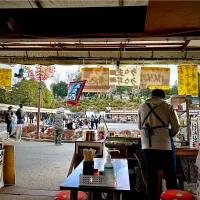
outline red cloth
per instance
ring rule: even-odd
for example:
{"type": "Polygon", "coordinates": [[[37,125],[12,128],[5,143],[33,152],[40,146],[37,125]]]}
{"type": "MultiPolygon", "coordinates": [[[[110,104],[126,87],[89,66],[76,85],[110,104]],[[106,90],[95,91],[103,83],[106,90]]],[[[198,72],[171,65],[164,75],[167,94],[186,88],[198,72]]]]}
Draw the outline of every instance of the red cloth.
{"type": "MultiPolygon", "coordinates": [[[[56,194],[56,198],[55,196],[54,200],[70,200],[70,191],[66,190],[67,191],[62,191],[56,194]]],[[[84,192],[78,191],[78,200],[87,200],[87,194],[84,192]]]]}
{"type": "Polygon", "coordinates": [[[194,194],[193,196],[191,193],[189,193],[184,191],[178,190],[168,190],[164,191],[161,195],[161,200],[176,200],[174,199],[179,200],[195,200],[194,194]]]}

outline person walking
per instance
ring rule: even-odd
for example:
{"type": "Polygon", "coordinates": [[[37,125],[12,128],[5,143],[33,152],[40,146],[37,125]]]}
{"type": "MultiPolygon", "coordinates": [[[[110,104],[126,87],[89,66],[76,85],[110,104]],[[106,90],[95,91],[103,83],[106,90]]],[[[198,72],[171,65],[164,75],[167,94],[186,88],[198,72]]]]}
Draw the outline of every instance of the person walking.
{"type": "Polygon", "coordinates": [[[94,125],[95,121],[93,114],[91,117],[91,129],[93,130],[94,129],[94,125]]]}
{"type": "Polygon", "coordinates": [[[175,172],[175,154],[173,142],[172,137],[176,135],[179,131],[180,127],[177,115],[173,108],[173,106],[168,104],[165,100],[165,91],[158,89],[152,90],[151,98],[146,100],[145,103],[141,104],[138,111],[138,128],[142,131],[141,135],[142,149],[147,175],[147,189],[150,200],[158,200],[158,170],[162,170],[166,181],[166,185],[167,189],[178,189],[175,172]],[[171,127],[169,130],[169,124],[171,127]]]}
{"type": "Polygon", "coordinates": [[[64,108],[61,108],[57,109],[54,120],[55,136],[55,145],[61,145],[62,135],[63,130],[64,126],[64,120],[68,120],[67,119],[64,113],[64,108]]]}
{"type": "Polygon", "coordinates": [[[95,119],[94,120],[96,128],[97,130],[99,121],[98,119],[96,115],[95,114],[95,119]]]}
{"type": "Polygon", "coordinates": [[[24,124],[25,110],[24,112],[23,104],[19,104],[19,107],[16,112],[17,120],[17,124],[24,124]]]}
{"type": "Polygon", "coordinates": [[[5,121],[7,125],[7,129],[8,137],[11,137],[9,138],[13,137],[12,132],[12,117],[13,113],[12,108],[14,107],[10,106],[9,105],[8,110],[5,114],[5,121]]]}
{"type": "Polygon", "coordinates": [[[33,124],[34,115],[31,111],[29,115],[30,124],[33,124]]]}

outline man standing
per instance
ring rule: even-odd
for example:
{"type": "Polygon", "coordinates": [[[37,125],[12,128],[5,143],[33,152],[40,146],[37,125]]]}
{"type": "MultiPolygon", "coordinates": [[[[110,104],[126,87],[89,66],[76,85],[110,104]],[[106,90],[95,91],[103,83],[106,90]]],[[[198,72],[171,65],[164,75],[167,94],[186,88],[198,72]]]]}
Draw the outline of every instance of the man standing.
{"type": "Polygon", "coordinates": [[[8,135],[9,137],[13,137],[12,132],[12,117],[13,113],[12,108],[14,107],[10,106],[9,105],[8,110],[5,115],[5,121],[7,125],[7,129],[8,135]]]}
{"type": "Polygon", "coordinates": [[[158,200],[158,170],[162,170],[166,181],[166,185],[167,189],[178,189],[174,167],[175,164],[173,146],[171,137],[175,136],[178,132],[180,127],[177,115],[172,106],[165,102],[165,91],[158,89],[152,90],[152,98],[148,99],[139,107],[138,116],[138,126],[142,131],[141,136],[142,146],[142,150],[144,158],[146,168],[147,172],[147,183],[149,199],[152,200],[158,200]],[[169,131],[169,124],[172,127],[169,131]]]}
{"type": "Polygon", "coordinates": [[[56,134],[55,135],[55,145],[61,145],[62,135],[63,130],[64,126],[64,120],[67,120],[66,116],[64,114],[64,108],[59,108],[56,112],[54,120],[54,126],[56,134]]]}
{"type": "Polygon", "coordinates": [[[29,115],[30,123],[31,124],[33,124],[34,115],[31,111],[29,115]]]}
{"type": "Polygon", "coordinates": [[[19,107],[17,111],[16,112],[17,120],[17,124],[24,124],[24,122],[25,112],[23,108],[23,104],[19,104],[19,107]]]}

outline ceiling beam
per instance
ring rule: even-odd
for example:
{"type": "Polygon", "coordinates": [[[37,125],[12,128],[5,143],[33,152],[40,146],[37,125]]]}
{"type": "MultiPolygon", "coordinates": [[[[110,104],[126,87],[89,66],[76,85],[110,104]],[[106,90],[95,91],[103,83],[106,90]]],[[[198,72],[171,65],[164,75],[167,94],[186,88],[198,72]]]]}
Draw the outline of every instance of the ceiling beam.
{"type": "Polygon", "coordinates": [[[43,6],[42,6],[40,1],[38,0],[34,0],[34,2],[38,9],[39,8],[43,8],[43,6]]]}
{"type": "MultiPolygon", "coordinates": [[[[118,48],[6,48],[0,47],[0,51],[6,51],[4,52],[15,51],[29,51],[38,52],[42,52],[46,51],[47,52],[58,51],[62,52],[75,51],[86,52],[91,51],[89,52],[108,51],[113,51],[117,52],[119,51],[118,48]]],[[[128,51],[126,52],[133,51],[133,52],[140,51],[147,51],[145,52],[152,51],[167,51],[165,52],[172,51],[181,51],[181,47],[173,48],[162,47],[156,48],[157,47],[152,48],[148,48],[144,47],[146,48],[126,48],[121,50],[124,51],[128,51]]],[[[200,49],[200,47],[196,47],[198,48],[187,48],[187,51],[199,51],[200,49]]]]}
{"type": "Polygon", "coordinates": [[[4,43],[5,42],[47,42],[118,42],[137,41],[169,41],[167,42],[174,41],[182,41],[184,42],[186,40],[200,40],[200,36],[185,36],[187,37],[179,36],[175,37],[171,36],[167,37],[129,37],[108,37],[102,38],[98,37],[94,38],[73,38],[61,37],[37,38],[29,38],[31,37],[23,38],[16,38],[9,36],[11,37],[5,37],[1,35],[0,36],[0,42],[4,43]]]}
{"type": "MultiPolygon", "coordinates": [[[[83,63],[83,58],[84,60],[84,64],[105,64],[109,65],[113,64],[113,59],[104,58],[96,58],[90,59],[86,57],[75,58],[67,57],[54,58],[54,57],[47,58],[35,57],[30,57],[26,58],[22,57],[15,58],[17,57],[0,57],[0,63],[3,63],[8,64],[8,60],[10,59],[10,63],[13,65],[14,64],[19,64],[23,62],[23,64],[58,64],[65,65],[78,64],[82,65],[83,63]]],[[[123,59],[123,57],[120,61],[120,64],[137,64],[135,65],[144,64],[173,64],[188,63],[192,64],[190,63],[200,64],[200,59],[185,58],[181,59],[163,58],[135,58],[123,59]]],[[[114,59],[116,62],[117,60],[118,59],[114,59]]]]}
{"type": "Polygon", "coordinates": [[[190,40],[186,40],[181,49],[182,52],[186,50],[187,47],[190,42],[190,40]]]}

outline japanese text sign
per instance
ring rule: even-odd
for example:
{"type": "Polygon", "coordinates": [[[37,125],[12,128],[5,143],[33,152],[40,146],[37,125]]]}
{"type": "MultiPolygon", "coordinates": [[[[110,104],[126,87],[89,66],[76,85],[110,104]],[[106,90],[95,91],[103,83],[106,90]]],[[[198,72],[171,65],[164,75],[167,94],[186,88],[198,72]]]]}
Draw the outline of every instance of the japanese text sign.
{"type": "Polygon", "coordinates": [[[170,68],[152,67],[141,67],[141,80],[140,84],[142,88],[149,86],[157,86],[158,89],[158,86],[169,86],[170,84],[170,68]]]}
{"type": "Polygon", "coordinates": [[[178,66],[178,94],[181,95],[185,94],[186,95],[198,95],[198,66],[196,65],[184,65],[182,66],[178,66]]]}
{"type": "Polygon", "coordinates": [[[190,148],[198,148],[198,123],[197,118],[192,118],[191,121],[191,133],[190,144],[190,148]]]}
{"type": "Polygon", "coordinates": [[[0,87],[11,87],[12,79],[12,70],[10,69],[0,68],[0,87]]]}
{"type": "Polygon", "coordinates": [[[78,102],[82,93],[83,87],[84,89],[85,83],[87,81],[83,80],[85,81],[70,82],[68,89],[68,93],[66,99],[67,101],[66,102],[67,104],[78,105],[78,102]]]}
{"type": "Polygon", "coordinates": [[[136,66],[127,67],[121,66],[119,69],[113,70],[110,69],[110,85],[127,86],[139,86],[140,84],[140,68],[136,66]]]}
{"type": "Polygon", "coordinates": [[[87,81],[84,88],[84,92],[107,92],[109,88],[109,68],[106,68],[100,67],[98,68],[82,68],[81,70],[81,74],[82,80],[87,80],[87,81]]]}

